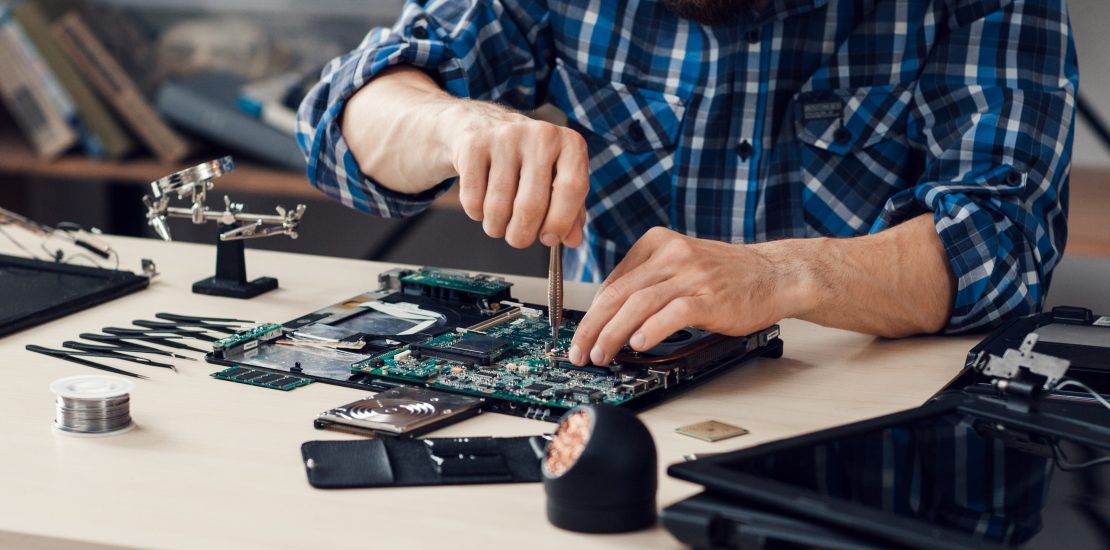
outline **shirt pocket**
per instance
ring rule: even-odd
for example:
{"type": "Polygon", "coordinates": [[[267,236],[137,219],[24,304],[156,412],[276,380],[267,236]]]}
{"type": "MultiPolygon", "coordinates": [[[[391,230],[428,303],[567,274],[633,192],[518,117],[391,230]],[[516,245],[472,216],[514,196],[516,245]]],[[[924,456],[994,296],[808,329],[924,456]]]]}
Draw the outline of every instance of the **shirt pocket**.
{"type": "Polygon", "coordinates": [[[638,153],[673,148],[677,142],[686,107],[685,101],[674,95],[617,82],[600,81],[580,72],[557,58],[549,89],[549,101],[565,113],[570,122],[612,144],[619,145],[625,152],[638,153]]]}
{"type": "Polygon", "coordinates": [[[897,193],[912,186],[921,168],[910,149],[906,135],[906,127],[913,90],[901,85],[882,85],[851,89],[822,90],[799,93],[793,106],[795,136],[798,142],[801,189],[807,225],[819,235],[850,236],[867,232],[888,200],[897,193]]]}

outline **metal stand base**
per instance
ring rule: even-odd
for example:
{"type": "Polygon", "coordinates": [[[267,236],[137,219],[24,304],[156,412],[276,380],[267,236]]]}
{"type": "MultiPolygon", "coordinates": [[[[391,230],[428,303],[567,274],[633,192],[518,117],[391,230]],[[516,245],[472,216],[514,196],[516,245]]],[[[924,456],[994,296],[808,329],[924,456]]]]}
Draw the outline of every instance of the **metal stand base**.
{"type": "MultiPolygon", "coordinates": [[[[244,244],[243,240],[217,240],[217,250],[216,275],[193,283],[193,293],[245,299],[249,299],[278,287],[277,279],[270,277],[262,277],[251,281],[247,280],[245,267],[244,244]]],[[[232,225],[219,224],[219,230],[216,236],[239,226],[237,223],[232,225]]]]}
{"type": "Polygon", "coordinates": [[[261,277],[251,281],[243,281],[243,282],[222,280],[216,277],[211,277],[194,283],[192,289],[194,293],[244,299],[248,299],[277,288],[278,280],[272,277],[261,277]]]}

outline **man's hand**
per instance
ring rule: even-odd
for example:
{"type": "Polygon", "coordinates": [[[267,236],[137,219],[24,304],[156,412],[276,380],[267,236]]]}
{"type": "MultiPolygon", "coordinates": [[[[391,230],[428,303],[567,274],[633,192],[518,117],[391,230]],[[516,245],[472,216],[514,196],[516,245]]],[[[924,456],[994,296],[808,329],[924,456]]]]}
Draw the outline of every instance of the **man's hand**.
{"type": "Polygon", "coordinates": [[[441,90],[432,79],[416,68],[400,66],[385,70],[350,98],[343,113],[342,132],[363,173],[390,190],[408,194],[423,193],[448,178],[459,176],[460,201],[469,218],[482,222],[484,231],[492,237],[505,239],[512,247],[525,248],[538,239],[548,246],[562,243],[573,248],[580,244],[585,216],[584,204],[589,185],[587,148],[582,136],[570,129],[535,120],[495,104],[456,98],[441,90]]]}
{"type": "Polygon", "coordinates": [[[748,245],[694,239],[663,228],[653,228],[639,240],[603,284],[575,334],[569,354],[573,364],[608,364],[626,343],[638,352],[648,350],[676,331],[689,326],[729,335],[746,335],[790,316],[834,327],[892,337],[940,331],[947,322],[956,284],[931,216],[928,212],[881,233],[846,239],[794,239],[748,245]]]}
{"type": "Polygon", "coordinates": [[[445,128],[446,141],[452,154],[452,165],[459,178],[461,204],[470,218],[481,223],[486,234],[495,238],[504,238],[509,245],[520,249],[530,245],[538,238],[546,247],[561,243],[574,248],[580,244],[585,216],[584,203],[589,187],[588,154],[584,138],[573,130],[536,120],[491,104],[476,102],[459,102],[445,110],[446,119],[459,122],[458,126],[445,128]]]}
{"type": "Polygon", "coordinates": [[[796,275],[787,272],[787,265],[761,253],[758,247],[724,243],[688,237],[657,226],[643,236],[602,285],[586,315],[579,324],[569,354],[572,363],[583,365],[589,362],[600,365],[608,364],[627,342],[636,352],[650,349],[678,330],[690,326],[728,335],[745,335],[770,325],[785,317],[794,316],[806,307],[810,294],[796,275]]]}

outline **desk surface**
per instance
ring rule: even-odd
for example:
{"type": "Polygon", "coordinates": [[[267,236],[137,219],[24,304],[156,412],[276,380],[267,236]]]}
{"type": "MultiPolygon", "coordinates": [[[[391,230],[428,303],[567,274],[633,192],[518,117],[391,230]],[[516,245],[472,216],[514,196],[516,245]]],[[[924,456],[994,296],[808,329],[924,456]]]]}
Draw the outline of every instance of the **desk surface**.
{"type": "MultiPolygon", "coordinates": [[[[79,334],[164,312],[282,321],[375,287],[377,274],[389,266],[378,263],[247,250],[249,274],[278,276],[282,288],[249,301],[193,295],[190,284],[213,273],[214,247],[111,237],[124,259],[123,268],[137,270],[140,257],[154,258],[162,272],[149,289],[0,340],[0,432],[4,441],[0,464],[0,547],[56,548],[61,539],[99,545],[172,548],[266,548],[434,546],[455,547],[521,544],[531,547],[674,547],[677,543],[661,528],[629,535],[585,536],[554,529],[545,519],[541,484],[325,491],[309,487],[298,455],[301,442],[356,437],[314,430],[312,420],[321,411],[359,397],[366,392],[318,383],[286,393],[218,381],[207,376],[219,368],[203,362],[178,361],[179,373],[149,368],[151,380],[138,380],[132,395],[132,413],[138,428],[122,436],[92,439],[58,437],[50,429],[54,408],[49,382],[93,370],[24,351],[26,343],[55,347],[79,334]]],[[[918,406],[956,374],[975,338],[925,337],[893,341],[788,320],[782,323],[785,357],[759,360],[641,414],[656,440],[660,457],[659,506],[664,506],[697,492],[697,486],[665,477],[664,468],[689,453],[721,452],[918,406]],[[710,418],[746,427],[752,434],[715,444],[675,434],[676,427],[710,418]]],[[[527,435],[550,431],[552,424],[486,413],[440,431],[436,436],[527,435]]],[[[514,277],[516,298],[540,302],[545,294],[545,280],[514,277]]],[[[585,309],[594,291],[590,285],[567,284],[567,308],[585,309]]]]}

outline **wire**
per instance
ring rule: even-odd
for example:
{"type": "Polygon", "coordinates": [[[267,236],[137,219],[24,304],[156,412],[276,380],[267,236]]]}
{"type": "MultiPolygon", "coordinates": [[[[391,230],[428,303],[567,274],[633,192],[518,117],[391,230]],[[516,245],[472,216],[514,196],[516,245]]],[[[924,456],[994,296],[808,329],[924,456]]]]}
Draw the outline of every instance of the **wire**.
{"type": "Polygon", "coordinates": [[[1062,471],[1077,471],[1086,469],[1097,465],[1110,463],[1110,456],[1105,456],[1079,463],[1073,463],[1069,461],[1066,455],[1058,442],[1051,445],[1056,464],[1062,471]]]}
{"type": "MultiPolygon", "coordinates": [[[[1105,456],[1079,463],[1071,463],[1058,442],[1051,445],[1056,464],[1062,471],[1077,471],[1092,467],[1097,465],[1110,463],[1110,456],[1105,456]]],[[[1077,387],[1087,392],[1096,400],[1106,408],[1110,410],[1110,403],[1100,394],[1085,384],[1075,379],[1065,379],[1054,388],[1054,390],[1059,390],[1070,386],[1077,387]]]]}
{"type": "Polygon", "coordinates": [[[39,257],[29,249],[20,242],[13,237],[3,226],[7,224],[0,224],[0,231],[4,236],[32,259],[39,259],[39,257]]]}
{"type": "Polygon", "coordinates": [[[1065,379],[1055,387],[1054,390],[1059,390],[1069,386],[1079,387],[1087,392],[1096,400],[1109,410],[1110,408],[1110,403],[1101,395],[1085,384],[1073,379],[1065,379]]]}

